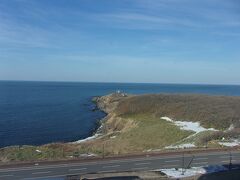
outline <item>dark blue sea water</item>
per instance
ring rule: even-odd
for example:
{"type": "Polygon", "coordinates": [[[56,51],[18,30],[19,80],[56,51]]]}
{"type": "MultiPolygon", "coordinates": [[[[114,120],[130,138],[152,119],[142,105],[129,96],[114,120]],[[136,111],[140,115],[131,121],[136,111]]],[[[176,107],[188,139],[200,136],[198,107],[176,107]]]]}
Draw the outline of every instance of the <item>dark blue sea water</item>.
{"type": "Polygon", "coordinates": [[[148,93],[197,93],[208,94],[229,95],[240,96],[240,86],[208,85],[188,85],[166,84],[141,84],[119,83],[96,83],[50,82],[26,82],[0,81],[0,147],[12,145],[21,145],[25,144],[38,145],[53,142],[63,142],[74,141],[88,137],[92,134],[96,127],[96,122],[105,116],[103,112],[90,110],[95,106],[91,101],[92,97],[95,96],[103,95],[120,90],[127,93],[139,94],[148,93]]]}

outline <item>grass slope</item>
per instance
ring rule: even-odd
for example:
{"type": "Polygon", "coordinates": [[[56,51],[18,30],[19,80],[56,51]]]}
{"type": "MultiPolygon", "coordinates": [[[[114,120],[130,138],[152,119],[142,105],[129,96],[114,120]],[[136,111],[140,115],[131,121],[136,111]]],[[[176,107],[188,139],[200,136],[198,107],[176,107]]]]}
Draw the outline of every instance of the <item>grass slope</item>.
{"type": "Polygon", "coordinates": [[[209,128],[211,127],[222,130],[229,128],[233,123],[234,127],[240,127],[240,97],[220,96],[199,95],[177,94],[154,94],[150,95],[145,95],[131,96],[121,101],[115,110],[118,115],[135,114],[145,113],[146,114],[152,114],[158,117],[167,116],[173,119],[189,121],[199,121],[202,126],[209,128]]]}
{"type": "Polygon", "coordinates": [[[170,145],[179,141],[183,139],[194,133],[191,131],[186,131],[180,130],[180,128],[176,126],[171,123],[161,119],[148,114],[138,114],[136,115],[129,115],[121,116],[122,121],[133,121],[136,125],[133,127],[118,133],[112,134],[102,139],[96,143],[96,141],[92,142],[90,146],[94,149],[92,150],[94,151],[105,144],[105,152],[111,154],[116,154],[129,153],[140,152],[145,151],[151,149],[160,149],[166,146],[170,145]]]}

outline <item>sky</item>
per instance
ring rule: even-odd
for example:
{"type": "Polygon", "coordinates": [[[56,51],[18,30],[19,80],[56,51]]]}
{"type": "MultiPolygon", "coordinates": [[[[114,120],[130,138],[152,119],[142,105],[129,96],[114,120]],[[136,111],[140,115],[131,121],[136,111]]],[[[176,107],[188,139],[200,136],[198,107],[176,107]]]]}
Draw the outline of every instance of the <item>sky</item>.
{"type": "Polygon", "coordinates": [[[61,81],[113,82],[177,83],[192,84],[240,84],[240,0],[234,0],[113,0],[0,0],[0,80],[61,81]]]}

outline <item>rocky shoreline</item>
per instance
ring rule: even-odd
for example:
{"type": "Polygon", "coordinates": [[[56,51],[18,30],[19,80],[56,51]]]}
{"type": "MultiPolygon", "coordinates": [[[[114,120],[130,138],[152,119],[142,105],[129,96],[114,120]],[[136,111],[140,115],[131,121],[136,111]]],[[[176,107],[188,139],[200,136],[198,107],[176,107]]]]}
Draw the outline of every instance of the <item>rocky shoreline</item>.
{"type": "Polygon", "coordinates": [[[107,121],[115,116],[114,111],[118,105],[120,101],[124,98],[129,97],[130,95],[123,93],[113,93],[108,95],[95,97],[92,100],[96,105],[98,109],[106,114],[106,116],[99,121],[100,126],[99,127],[95,133],[96,134],[103,134],[107,133],[107,128],[106,123],[107,121]]]}
{"type": "Polygon", "coordinates": [[[130,96],[124,93],[113,93],[108,95],[102,96],[96,96],[92,98],[92,102],[96,105],[92,111],[100,110],[101,111],[104,113],[105,113],[105,117],[104,117],[97,122],[98,126],[97,124],[96,130],[93,132],[92,136],[73,142],[74,143],[81,143],[99,138],[107,134],[106,123],[106,122],[114,116],[114,111],[118,104],[121,99],[122,101],[122,98],[128,97],[130,96]]]}

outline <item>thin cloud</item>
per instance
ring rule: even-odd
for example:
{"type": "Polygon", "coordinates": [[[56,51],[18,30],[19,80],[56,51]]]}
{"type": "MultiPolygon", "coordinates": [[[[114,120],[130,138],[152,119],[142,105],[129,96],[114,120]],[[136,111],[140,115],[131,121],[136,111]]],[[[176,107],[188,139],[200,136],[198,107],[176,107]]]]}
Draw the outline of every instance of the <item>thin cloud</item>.
{"type": "Polygon", "coordinates": [[[1,25],[0,34],[0,46],[2,43],[3,47],[3,48],[8,46],[17,47],[50,47],[49,41],[47,39],[49,32],[38,28],[33,28],[32,26],[24,25],[17,25],[11,22],[0,20],[0,27],[1,25]]]}
{"type": "Polygon", "coordinates": [[[167,28],[175,26],[190,27],[194,27],[196,28],[201,26],[199,24],[194,22],[187,19],[178,19],[175,17],[166,17],[162,16],[150,15],[142,13],[120,12],[122,13],[118,13],[98,14],[92,17],[94,18],[92,19],[107,23],[116,27],[120,27],[128,29],[130,28],[141,29],[158,29],[167,28]]]}
{"type": "Polygon", "coordinates": [[[240,26],[240,17],[236,7],[237,5],[234,6],[234,2],[220,1],[214,1],[216,0],[208,1],[191,1],[187,0],[181,1],[172,0],[168,1],[143,1],[133,1],[135,2],[134,6],[127,9],[125,8],[121,9],[120,7],[117,11],[112,12],[95,14],[89,14],[93,21],[98,21],[103,23],[109,27],[125,29],[145,30],[164,29],[171,29],[175,28],[179,29],[183,28],[200,29],[198,28],[211,29],[219,29],[220,32],[222,28],[236,28],[240,26]]]}

